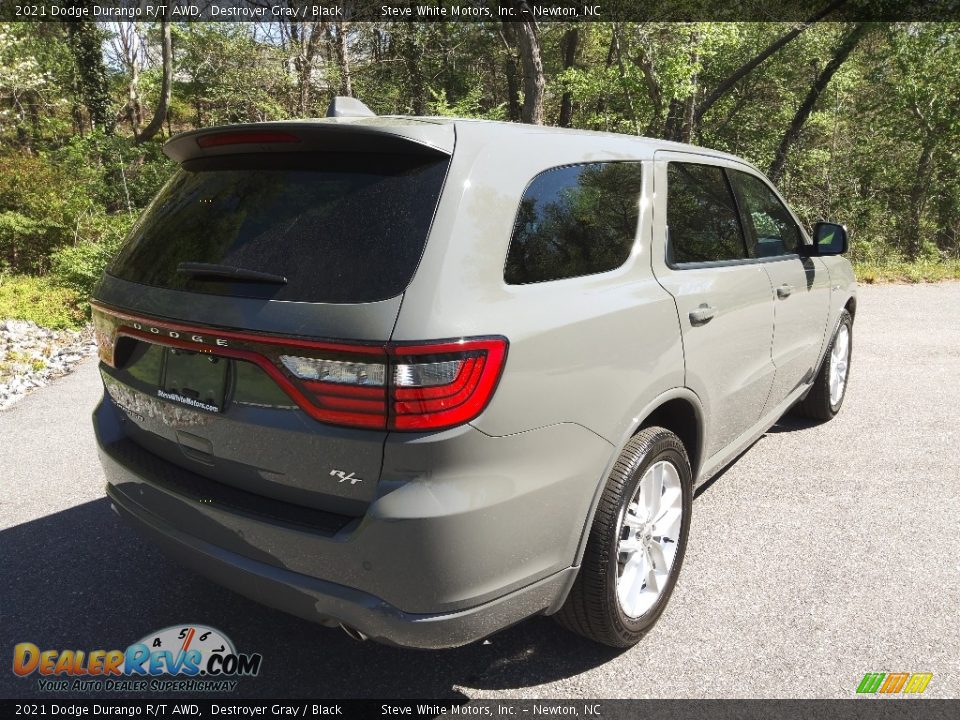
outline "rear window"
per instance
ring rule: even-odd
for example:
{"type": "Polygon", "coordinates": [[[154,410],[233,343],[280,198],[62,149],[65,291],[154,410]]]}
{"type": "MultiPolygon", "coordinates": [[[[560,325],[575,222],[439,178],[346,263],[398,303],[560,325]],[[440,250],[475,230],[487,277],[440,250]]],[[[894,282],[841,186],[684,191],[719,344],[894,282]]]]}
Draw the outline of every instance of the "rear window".
{"type": "Polygon", "coordinates": [[[507,284],[528,284],[596,274],[616,269],[625,263],[633,246],[637,230],[641,189],[641,164],[634,162],[601,162],[558,167],[542,172],[533,179],[522,196],[505,265],[504,277],[507,284]]]}
{"type": "Polygon", "coordinates": [[[319,153],[315,154],[244,155],[187,161],[146,210],[108,272],[119,278],[146,285],[195,292],[309,302],[338,303],[372,302],[400,295],[410,281],[422,255],[447,168],[447,157],[411,155],[319,153]],[[231,280],[179,271],[180,263],[208,263],[285,277],[286,283],[231,280]]]}

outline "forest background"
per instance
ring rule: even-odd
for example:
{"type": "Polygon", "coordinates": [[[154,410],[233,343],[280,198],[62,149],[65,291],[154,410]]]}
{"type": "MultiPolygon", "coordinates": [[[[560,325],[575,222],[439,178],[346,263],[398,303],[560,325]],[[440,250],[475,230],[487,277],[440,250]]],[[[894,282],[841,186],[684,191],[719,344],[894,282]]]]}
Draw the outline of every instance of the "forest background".
{"type": "Polygon", "coordinates": [[[161,152],[162,143],[177,132],[221,124],[322,116],[333,95],[355,95],[379,114],[462,116],[626,133],[691,142],[741,155],[769,173],[808,227],[821,218],[843,223],[851,229],[851,257],[861,281],[960,279],[960,23],[829,22],[827,17],[816,22],[579,23],[489,22],[250,22],[0,23],[0,317],[29,318],[46,327],[72,327],[86,322],[89,293],[140,211],[176,168],[161,152]]]}

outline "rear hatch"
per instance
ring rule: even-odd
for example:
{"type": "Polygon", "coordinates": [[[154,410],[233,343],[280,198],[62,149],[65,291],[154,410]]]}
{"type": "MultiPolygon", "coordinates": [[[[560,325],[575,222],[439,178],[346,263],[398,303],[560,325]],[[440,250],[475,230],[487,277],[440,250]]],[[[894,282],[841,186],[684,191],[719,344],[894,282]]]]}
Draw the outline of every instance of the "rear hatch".
{"type": "Polygon", "coordinates": [[[303,123],[274,123],[206,130],[177,136],[164,149],[181,167],[143,214],[94,295],[94,316],[107,392],[125,416],[126,435],[144,449],[199,475],[267,498],[346,515],[360,515],[375,496],[387,426],[385,353],[404,292],[425,248],[453,148],[453,126],[381,118],[358,121],[332,120],[303,123]]]}

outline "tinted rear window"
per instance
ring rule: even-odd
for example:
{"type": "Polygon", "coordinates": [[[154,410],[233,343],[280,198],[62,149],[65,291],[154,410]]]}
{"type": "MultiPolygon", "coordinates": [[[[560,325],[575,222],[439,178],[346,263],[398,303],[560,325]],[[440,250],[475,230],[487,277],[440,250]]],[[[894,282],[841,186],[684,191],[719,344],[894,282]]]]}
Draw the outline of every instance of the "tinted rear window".
{"type": "Polygon", "coordinates": [[[620,267],[628,258],[636,236],[641,188],[641,164],[632,162],[610,162],[564,166],[544,171],[533,179],[523,194],[506,260],[504,276],[507,284],[528,284],[601,273],[620,267]]]}
{"type": "Polygon", "coordinates": [[[111,275],[137,283],[192,292],[263,297],[280,300],[335,303],[371,302],[399,295],[412,278],[424,248],[449,160],[435,156],[325,153],[321,154],[231,156],[187,162],[152,202],[108,271],[111,275]],[[283,276],[287,284],[236,282],[186,275],[176,269],[183,262],[212,263],[283,276]]]}

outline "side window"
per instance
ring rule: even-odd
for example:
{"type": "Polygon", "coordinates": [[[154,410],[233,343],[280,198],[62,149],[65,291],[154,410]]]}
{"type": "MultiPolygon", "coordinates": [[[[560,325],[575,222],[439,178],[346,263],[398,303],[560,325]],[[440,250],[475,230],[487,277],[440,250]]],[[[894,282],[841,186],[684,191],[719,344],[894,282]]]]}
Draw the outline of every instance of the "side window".
{"type": "Polygon", "coordinates": [[[766,183],[757,177],[744,172],[728,171],[731,182],[737,194],[743,214],[748,241],[754,257],[769,257],[794,253],[802,242],[801,231],[781,201],[766,183]]]}
{"type": "Polygon", "coordinates": [[[506,261],[504,276],[507,284],[527,284],[600,273],[620,267],[629,257],[636,236],[641,188],[641,164],[634,162],[612,162],[564,166],[545,171],[536,176],[526,189],[521,200],[506,261]]]}
{"type": "Polygon", "coordinates": [[[671,263],[707,262],[743,259],[747,257],[741,226],[735,201],[722,169],[716,166],[670,162],[668,167],[667,207],[668,240],[668,257],[671,263]]]}

